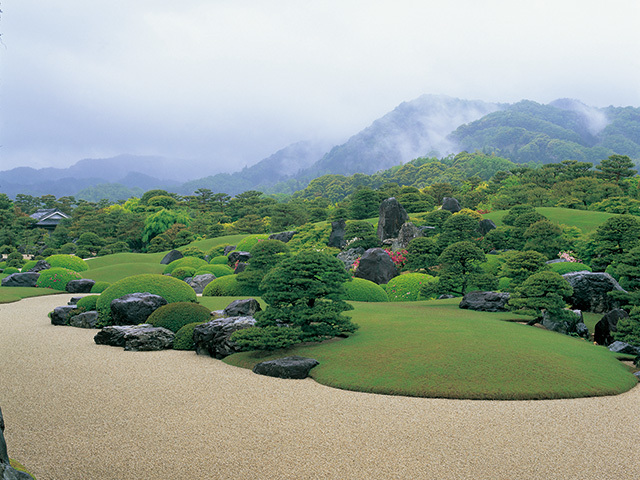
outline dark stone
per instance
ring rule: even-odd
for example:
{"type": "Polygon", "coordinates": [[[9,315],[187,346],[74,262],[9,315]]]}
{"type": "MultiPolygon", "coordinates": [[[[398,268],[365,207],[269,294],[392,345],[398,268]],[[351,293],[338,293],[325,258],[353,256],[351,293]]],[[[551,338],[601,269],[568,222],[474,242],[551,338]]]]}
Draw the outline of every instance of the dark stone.
{"type": "Polygon", "coordinates": [[[244,271],[248,265],[248,263],[244,262],[238,262],[235,267],[234,272],[235,275],[244,271]]]}
{"type": "Polygon", "coordinates": [[[634,346],[624,342],[620,341],[616,341],[607,347],[609,350],[615,353],[634,355],[640,355],[640,348],[634,346]]]}
{"type": "Polygon", "coordinates": [[[206,286],[217,277],[213,274],[200,274],[202,275],[197,275],[189,279],[187,282],[194,290],[198,294],[202,294],[206,286]]]}
{"type": "Polygon", "coordinates": [[[178,250],[174,249],[167,253],[163,258],[160,263],[166,265],[176,260],[183,258],[185,256],[178,250]]]}
{"type": "Polygon", "coordinates": [[[223,255],[227,256],[230,253],[235,250],[236,246],[234,245],[229,245],[225,247],[223,251],[223,255]]]}
{"type": "Polygon", "coordinates": [[[612,291],[625,291],[609,273],[580,271],[582,272],[572,272],[562,275],[573,288],[574,292],[568,301],[574,308],[586,311],[598,313],[603,313],[620,307],[620,302],[612,298],[608,293],[612,291]]]}
{"type": "Polygon", "coordinates": [[[231,335],[238,330],[255,326],[255,319],[252,317],[227,317],[212,320],[206,323],[199,325],[194,328],[193,337],[196,353],[200,355],[209,355],[214,358],[221,359],[241,350],[236,344],[229,339],[231,335]]]}
{"type": "Polygon", "coordinates": [[[347,250],[340,252],[336,257],[344,263],[347,270],[351,269],[355,261],[363,255],[366,250],[362,247],[358,247],[354,248],[351,248],[347,250]]]}
{"type": "Polygon", "coordinates": [[[242,251],[232,251],[228,256],[228,258],[229,264],[233,265],[237,262],[248,262],[248,261],[251,257],[251,256],[250,252],[242,251]]]}
{"type": "Polygon", "coordinates": [[[68,301],[67,305],[77,305],[78,301],[84,297],[70,297],[72,298],[68,301]]]}
{"type": "Polygon", "coordinates": [[[145,322],[151,313],[161,306],[166,305],[167,301],[163,297],[146,292],[142,293],[136,293],[128,294],[112,300],[110,305],[113,325],[137,325],[145,322]]]}
{"type": "Polygon", "coordinates": [[[397,241],[392,245],[398,249],[406,249],[410,241],[416,238],[424,236],[421,229],[417,227],[411,222],[407,222],[402,225],[398,234],[397,241]]]}
{"type": "Polygon", "coordinates": [[[478,232],[482,235],[480,236],[484,236],[490,231],[497,228],[495,223],[492,220],[488,219],[484,219],[479,222],[478,228],[478,232]]]}
{"type": "Polygon", "coordinates": [[[617,324],[620,319],[628,318],[629,314],[623,309],[615,309],[606,313],[596,324],[594,328],[594,341],[598,344],[607,346],[611,344],[614,340],[610,332],[617,332],[617,324]]]}
{"type": "Polygon", "coordinates": [[[232,302],[225,308],[223,312],[226,317],[240,317],[253,316],[257,312],[261,310],[259,302],[252,298],[244,299],[236,300],[232,302]]]}
{"type": "Polygon", "coordinates": [[[310,370],[319,364],[318,360],[297,356],[286,357],[258,363],[253,367],[253,372],[257,374],[286,379],[303,379],[307,377],[310,370]]]}
{"type": "Polygon", "coordinates": [[[272,240],[278,240],[283,242],[284,243],[288,243],[293,237],[297,232],[295,231],[286,231],[288,232],[283,232],[279,233],[271,234],[268,238],[272,240]]]}
{"type": "Polygon", "coordinates": [[[565,309],[563,311],[564,315],[559,317],[553,316],[547,311],[545,310],[543,314],[542,325],[548,330],[567,335],[576,334],[582,338],[589,339],[589,332],[583,320],[583,315],[581,310],[571,310],[565,309]]]}
{"type": "Polygon", "coordinates": [[[331,231],[327,245],[330,247],[340,248],[341,249],[345,247],[346,243],[345,234],[346,224],[346,220],[339,220],[331,223],[332,230],[331,231]]]}
{"type": "Polygon", "coordinates": [[[357,269],[354,274],[355,277],[366,279],[378,284],[385,284],[398,275],[398,271],[389,254],[383,248],[375,248],[367,250],[362,256],[357,269]]]}
{"type": "Polygon", "coordinates": [[[125,351],[154,351],[172,348],[175,335],[173,331],[160,327],[155,327],[149,324],[143,324],[139,325],[122,325],[106,326],[93,337],[96,344],[124,347],[125,351]]]}
{"type": "Polygon", "coordinates": [[[36,264],[30,269],[26,272],[40,272],[51,268],[50,264],[44,260],[38,260],[36,264]]]}
{"type": "Polygon", "coordinates": [[[68,282],[66,287],[66,291],[70,293],[90,293],[92,288],[95,283],[95,280],[89,279],[75,279],[68,282]]]}
{"type": "Polygon", "coordinates": [[[61,306],[54,308],[50,315],[52,325],[69,325],[69,320],[73,315],[77,309],[77,305],[67,305],[65,306],[61,306]]]}
{"type": "Polygon", "coordinates": [[[382,242],[387,239],[397,238],[403,224],[409,220],[408,214],[395,197],[391,197],[383,201],[379,208],[379,218],[377,232],[378,239],[382,242]]]}
{"type": "Polygon", "coordinates": [[[80,328],[84,328],[91,329],[96,328],[96,324],[99,316],[97,311],[91,310],[93,311],[87,311],[71,317],[68,321],[68,325],[73,327],[80,328]]]}
{"type": "Polygon", "coordinates": [[[462,209],[457,199],[450,197],[444,197],[443,200],[442,207],[440,207],[444,210],[447,210],[453,213],[459,212],[462,209]]]}
{"type": "Polygon", "coordinates": [[[473,291],[464,295],[464,296],[459,305],[459,308],[489,312],[498,312],[507,311],[506,305],[510,297],[509,292],[477,291],[473,291]]]}
{"type": "Polygon", "coordinates": [[[1,280],[1,287],[35,287],[40,274],[39,272],[18,272],[9,275],[1,280]]]}

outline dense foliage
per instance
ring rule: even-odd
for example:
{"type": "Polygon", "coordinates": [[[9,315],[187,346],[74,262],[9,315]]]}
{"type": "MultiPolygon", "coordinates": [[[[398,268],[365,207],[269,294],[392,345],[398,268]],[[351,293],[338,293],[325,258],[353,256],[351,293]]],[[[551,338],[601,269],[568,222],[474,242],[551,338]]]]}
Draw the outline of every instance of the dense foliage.
{"type": "Polygon", "coordinates": [[[209,309],[196,303],[186,302],[176,302],[164,305],[157,309],[148,317],[147,322],[157,327],[163,327],[176,333],[184,326],[190,323],[202,323],[211,320],[211,313],[209,309]]]}
{"type": "Polygon", "coordinates": [[[51,288],[55,290],[65,291],[68,282],[72,280],[81,279],[81,275],[73,270],[61,267],[56,267],[41,271],[36,284],[37,287],[47,288],[51,288]]]}

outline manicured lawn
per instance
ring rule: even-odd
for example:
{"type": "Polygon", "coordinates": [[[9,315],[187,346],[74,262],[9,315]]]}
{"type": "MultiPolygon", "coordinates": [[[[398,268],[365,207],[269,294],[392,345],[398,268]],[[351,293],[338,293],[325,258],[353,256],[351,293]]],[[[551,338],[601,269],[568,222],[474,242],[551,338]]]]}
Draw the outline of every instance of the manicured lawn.
{"type": "MultiPolygon", "coordinates": [[[[558,224],[563,224],[580,228],[585,234],[595,229],[609,218],[616,215],[611,213],[551,207],[537,207],[536,211],[546,217],[551,221],[558,224]]],[[[502,218],[506,215],[507,211],[504,210],[500,211],[494,211],[483,215],[483,217],[494,221],[498,226],[502,225],[502,218]]]]}
{"type": "Polygon", "coordinates": [[[0,287],[0,304],[5,303],[10,303],[18,301],[24,298],[64,293],[57,290],[46,288],[20,287],[0,287]]]}
{"type": "Polygon", "coordinates": [[[180,247],[179,250],[189,247],[195,247],[199,248],[205,252],[214,246],[224,244],[236,245],[244,238],[249,234],[237,234],[235,235],[230,235],[218,237],[195,241],[184,247],[180,247]]]}
{"type": "Polygon", "coordinates": [[[259,361],[293,354],[316,358],[321,363],[310,374],[319,383],[343,389],[387,394],[430,397],[481,399],[545,399],[618,394],[632,388],[637,382],[627,367],[622,364],[606,349],[578,339],[508,321],[514,317],[511,313],[484,313],[458,309],[458,299],[449,300],[386,304],[353,303],[356,309],[348,313],[361,328],[350,338],[294,348],[265,357],[256,357],[255,353],[247,352],[226,357],[226,363],[250,368],[259,361]]]}

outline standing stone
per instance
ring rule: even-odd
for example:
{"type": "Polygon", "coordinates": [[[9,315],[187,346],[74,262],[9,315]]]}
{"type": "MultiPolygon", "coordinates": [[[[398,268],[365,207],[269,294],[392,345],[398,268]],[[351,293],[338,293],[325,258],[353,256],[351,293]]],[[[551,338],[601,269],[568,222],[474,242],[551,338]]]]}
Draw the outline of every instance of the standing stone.
{"type": "Polygon", "coordinates": [[[440,207],[444,210],[447,210],[453,213],[459,212],[461,209],[461,207],[457,199],[450,197],[444,197],[443,200],[442,207],[440,207]]]}
{"type": "Polygon", "coordinates": [[[163,297],[146,292],[142,293],[136,293],[128,294],[112,300],[110,305],[113,325],[136,325],[144,323],[151,314],[158,308],[168,303],[163,297]]]}
{"type": "Polygon", "coordinates": [[[484,236],[490,231],[497,228],[495,223],[492,220],[488,219],[484,219],[479,222],[478,228],[478,232],[482,235],[480,236],[484,236]]]}
{"type": "Polygon", "coordinates": [[[378,239],[382,242],[385,240],[397,237],[403,224],[407,222],[409,218],[407,213],[405,210],[395,197],[391,197],[382,202],[379,209],[379,218],[377,232],[378,239]]]}
{"type": "Polygon", "coordinates": [[[66,286],[66,291],[70,293],[90,293],[92,288],[96,282],[91,279],[73,279],[68,282],[66,286]]]}
{"type": "Polygon", "coordinates": [[[383,248],[373,248],[366,251],[360,259],[359,265],[354,274],[355,277],[366,279],[378,284],[385,284],[398,275],[398,271],[389,254],[383,248]]]}
{"type": "Polygon", "coordinates": [[[4,421],[1,409],[0,410],[0,463],[9,464],[9,459],[8,455],[5,441],[3,433],[5,428],[4,421]]]}
{"type": "Polygon", "coordinates": [[[629,314],[623,309],[615,309],[606,313],[596,324],[594,328],[594,340],[597,344],[607,346],[611,344],[614,340],[610,332],[617,332],[617,324],[620,319],[628,318],[629,314]]]}
{"type": "Polygon", "coordinates": [[[242,272],[247,268],[248,264],[249,263],[243,262],[237,262],[233,273],[236,274],[238,274],[242,272]]]}
{"type": "Polygon", "coordinates": [[[331,247],[343,249],[346,244],[345,234],[346,224],[346,220],[339,220],[331,223],[332,230],[331,231],[327,245],[331,247]]]}
{"type": "Polygon", "coordinates": [[[236,249],[236,246],[234,245],[229,245],[225,247],[223,251],[223,255],[228,256],[229,254],[230,253],[236,249]]]}
{"type": "Polygon", "coordinates": [[[412,222],[405,222],[402,226],[398,234],[397,241],[393,243],[394,248],[401,249],[406,249],[410,241],[416,238],[423,236],[423,231],[419,228],[415,226],[412,222]]]}
{"type": "Polygon", "coordinates": [[[163,258],[160,263],[166,265],[176,260],[183,258],[185,256],[178,250],[174,249],[167,253],[163,258]]]}
{"type": "Polygon", "coordinates": [[[568,301],[574,308],[595,313],[603,313],[620,307],[620,302],[612,298],[608,293],[612,291],[625,291],[609,273],[581,271],[579,272],[572,272],[562,275],[573,288],[573,294],[568,301]]]}

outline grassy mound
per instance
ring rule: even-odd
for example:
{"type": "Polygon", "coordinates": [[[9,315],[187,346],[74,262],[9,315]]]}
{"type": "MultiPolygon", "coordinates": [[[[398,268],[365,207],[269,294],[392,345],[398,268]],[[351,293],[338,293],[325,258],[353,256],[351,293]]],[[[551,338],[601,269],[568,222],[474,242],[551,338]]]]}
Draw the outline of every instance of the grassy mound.
{"type": "Polygon", "coordinates": [[[165,274],[172,274],[175,269],[189,267],[194,268],[194,272],[200,267],[207,265],[207,263],[205,260],[195,257],[184,257],[173,261],[166,266],[163,272],[165,274]]]}
{"type": "Polygon", "coordinates": [[[244,352],[225,358],[226,363],[251,368],[257,362],[288,355],[300,355],[317,359],[321,364],[311,371],[311,376],[320,383],[343,389],[397,395],[470,399],[549,399],[620,394],[637,384],[635,377],[606,349],[575,338],[516,323],[504,321],[514,318],[511,313],[487,313],[462,310],[457,307],[458,299],[404,303],[356,303],[351,315],[354,322],[360,325],[358,332],[344,340],[301,346],[260,357],[254,352],[244,352]]]}
{"type": "Polygon", "coordinates": [[[204,296],[252,296],[254,293],[239,284],[237,280],[237,275],[233,274],[234,275],[228,275],[217,278],[208,284],[205,288],[202,294],[204,296]]]}
{"type": "Polygon", "coordinates": [[[66,268],[58,267],[51,268],[41,271],[36,283],[36,287],[43,288],[51,288],[55,290],[64,291],[66,290],[66,286],[69,281],[76,279],[81,279],[82,277],[78,272],[66,268]]]}
{"type": "Polygon", "coordinates": [[[209,262],[210,264],[214,264],[227,265],[228,263],[228,257],[224,255],[218,255],[213,257],[212,257],[209,262]]]}
{"type": "Polygon", "coordinates": [[[77,307],[82,308],[86,311],[95,310],[99,296],[97,295],[87,295],[80,299],[77,303],[77,307]]]}
{"type": "Polygon", "coordinates": [[[101,293],[107,289],[111,284],[110,282],[102,281],[98,281],[92,286],[91,291],[91,293],[101,293]]]}
{"type": "Polygon", "coordinates": [[[249,252],[253,246],[262,240],[268,239],[268,234],[256,234],[254,235],[250,235],[246,237],[237,244],[236,249],[238,251],[245,251],[249,252]]]}
{"type": "Polygon", "coordinates": [[[421,285],[425,283],[429,283],[435,281],[435,277],[427,274],[417,273],[408,273],[392,278],[387,284],[385,289],[390,302],[396,302],[417,301],[419,297],[421,285]]]}
{"type": "Polygon", "coordinates": [[[210,264],[198,268],[195,273],[198,275],[208,273],[214,274],[217,277],[221,277],[227,275],[233,275],[233,269],[226,265],[216,264],[210,264]]]}
{"type": "Polygon", "coordinates": [[[176,333],[185,325],[191,323],[202,323],[211,320],[211,311],[202,305],[196,303],[186,302],[175,302],[163,306],[154,311],[148,318],[146,322],[155,326],[165,328],[176,333]]]}
{"type": "Polygon", "coordinates": [[[388,296],[384,289],[374,282],[360,278],[353,278],[352,281],[345,283],[346,296],[343,298],[346,300],[364,302],[388,302],[388,296]]]}
{"type": "Polygon", "coordinates": [[[70,255],[60,254],[56,254],[45,258],[45,261],[51,265],[51,267],[60,267],[79,272],[81,272],[89,270],[89,265],[82,259],[78,257],[70,255]]]}
{"type": "Polygon", "coordinates": [[[580,271],[591,271],[590,267],[584,264],[577,262],[559,262],[557,263],[548,264],[549,269],[554,272],[562,275],[566,273],[580,271]]]}

